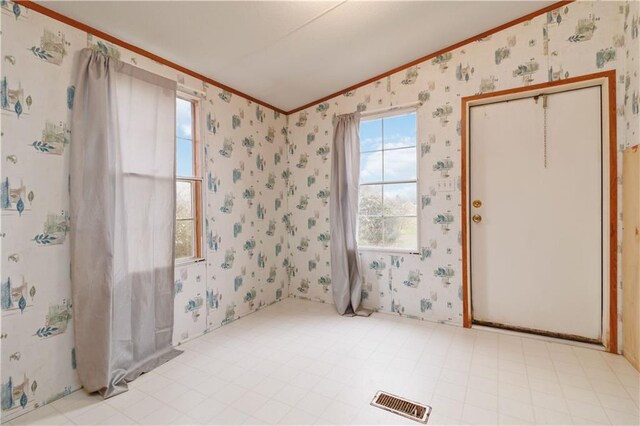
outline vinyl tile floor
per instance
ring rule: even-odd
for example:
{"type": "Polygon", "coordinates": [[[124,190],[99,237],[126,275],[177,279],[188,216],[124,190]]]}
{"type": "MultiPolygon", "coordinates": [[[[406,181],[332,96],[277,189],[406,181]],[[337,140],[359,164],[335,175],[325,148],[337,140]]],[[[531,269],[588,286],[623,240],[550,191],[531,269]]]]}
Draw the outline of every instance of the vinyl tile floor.
{"type": "Polygon", "coordinates": [[[13,420],[8,424],[93,425],[197,425],[273,424],[292,425],[331,424],[418,424],[412,421],[368,405],[376,392],[382,390],[432,406],[431,424],[639,424],[640,375],[623,357],[592,349],[478,329],[469,329],[375,313],[370,317],[340,317],[330,305],[289,298],[181,345],[183,354],[131,383],[129,391],[107,400],[79,391],[13,420]]]}

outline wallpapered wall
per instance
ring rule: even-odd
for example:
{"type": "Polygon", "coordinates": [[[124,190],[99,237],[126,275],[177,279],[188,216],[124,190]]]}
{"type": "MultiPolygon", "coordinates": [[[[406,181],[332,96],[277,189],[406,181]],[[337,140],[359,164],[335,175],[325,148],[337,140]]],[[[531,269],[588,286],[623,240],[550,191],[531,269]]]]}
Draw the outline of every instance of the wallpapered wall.
{"type": "Polygon", "coordinates": [[[640,144],[640,39],[639,35],[640,29],[640,2],[636,1],[632,1],[629,3],[625,3],[623,29],[624,27],[624,34],[627,45],[623,51],[626,71],[625,74],[624,108],[622,112],[625,124],[624,143],[623,145],[625,149],[640,144]]]}
{"type": "Polygon", "coordinates": [[[422,224],[420,254],[362,253],[366,271],[365,306],[414,317],[461,323],[459,197],[460,97],[611,69],[618,70],[619,147],[638,143],[638,3],[575,3],[303,111],[288,118],[140,56],[8,1],[2,1],[1,117],[2,121],[1,190],[2,284],[2,419],[10,419],[77,389],[73,343],[73,311],[70,303],[68,189],[69,114],[73,104],[72,74],[75,54],[86,45],[174,80],[202,96],[205,155],[205,262],[176,267],[174,342],[180,343],[290,295],[331,303],[328,206],[332,121],[335,114],[376,109],[417,101],[421,103],[418,113],[421,180],[420,213],[422,224]]]}
{"type": "Polygon", "coordinates": [[[332,123],[336,114],[384,109],[391,106],[418,102],[419,192],[418,205],[421,229],[419,254],[361,252],[365,277],[363,304],[367,307],[411,317],[462,324],[461,258],[460,155],[461,97],[615,69],[618,77],[618,132],[620,147],[638,143],[638,2],[579,2],[555,10],[382,79],[289,116],[291,172],[289,190],[291,223],[288,229],[290,240],[291,295],[331,303],[330,254],[326,237],[329,233],[329,211],[326,201],[326,192],[330,182],[330,160],[327,155],[332,142],[332,123]],[[626,68],[626,62],[634,63],[634,68],[626,68]]]}
{"type": "Polygon", "coordinates": [[[283,174],[286,169],[286,117],[128,51],[111,45],[88,34],[10,2],[1,1],[2,19],[1,105],[2,133],[0,180],[2,255],[1,268],[2,348],[1,405],[3,422],[80,388],[74,369],[73,314],[70,291],[69,216],[69,146],[74,143],[68,126],[74,96],[73,73],[77,51],[88,46],[174,80],[202,97],[202,111],[205,170],[205,262],[176,267],[174,343],[181,342],[224,324],[288,295],[286,270],[286,236],[282,220],[287,204],[283,174]]]}

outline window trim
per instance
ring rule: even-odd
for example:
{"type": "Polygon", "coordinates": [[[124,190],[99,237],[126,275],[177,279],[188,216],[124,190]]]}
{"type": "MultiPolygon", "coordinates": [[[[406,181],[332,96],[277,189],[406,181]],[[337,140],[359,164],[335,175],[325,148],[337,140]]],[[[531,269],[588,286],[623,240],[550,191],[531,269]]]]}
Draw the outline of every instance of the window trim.
{"type": "MultiPolygon", "coordinates": [[[[371,121],[381,119],[383,120],[392,117],[411,114],[415,114],[416,134],[415,154],[416,156],[416,180],[381,181],[362,183],[358,183],[358,189],[364,186],[412,183],[416,184],[416,248],[361,246],[358,242],[358,252],[379,252],[390,253],[419,254],[421,247],[421,214],[420,185],[421,177],[419,136],[418,105],[405,108],[396,108],[392,107],[388,110],[369,115],[363,115],[360,122],[371,121]]],[[[384,178],[384,126],[382,130],[383,141],[381,150],[367,151],[363,153],[378,152],[383,152],[383,180],[384,178]]],[[[356,241],[359,231],[360,222],[358,213],[358,219],[356,225],[356,241]]],[[[388,217],[415,217],[408,215],[399,215],[397,216],[385,216],[388,217]]],[[[403,147],[401,148],[393,148],[388,151],[410,148],[413,147],[403,147]]]]}
{"type": "MultiPolygon", "coordinates": [[[[190,102],[192,107],[192,131],[193,153],[193,164],[194,176],[181,176],[177,174],[177,162],[175,181],[187,181],[192,183],[194,231],[194,251],[193,256],[187,257],[175,258],[176,265],[204,261],[203,233],[204,233],[202,216],[204,208],[203,203],[203,144],[201,143],[202,129],[201,112],[202,100],[201,98],[177,89],[176,98],[190,102]]],[[[177,150],[177,142],[178,138],[176,130],[174,138],[174,143],[177,150]]]]}

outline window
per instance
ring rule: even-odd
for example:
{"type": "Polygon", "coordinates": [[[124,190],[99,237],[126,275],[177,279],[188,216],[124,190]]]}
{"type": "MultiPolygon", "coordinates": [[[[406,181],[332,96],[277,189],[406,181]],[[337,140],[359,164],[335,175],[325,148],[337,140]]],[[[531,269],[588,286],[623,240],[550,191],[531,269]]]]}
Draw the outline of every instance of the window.
{"type": "Polygon", "coordinates": [[[202,257],[201,197],[202,179],[200,163],[197,118],[198,120],[198,100],[181,95],[176,100],[176,244],[175,257],[182,260],[193,259],[202,257]]]}
{"type": "Polygon", "coordinates": [[[418,246],[417,191],[416,113],[414,112],[362,120],[360,126],[360,175],[358,229],[358,243],[361,248],[379,248],[417,252],[418,246]]]}

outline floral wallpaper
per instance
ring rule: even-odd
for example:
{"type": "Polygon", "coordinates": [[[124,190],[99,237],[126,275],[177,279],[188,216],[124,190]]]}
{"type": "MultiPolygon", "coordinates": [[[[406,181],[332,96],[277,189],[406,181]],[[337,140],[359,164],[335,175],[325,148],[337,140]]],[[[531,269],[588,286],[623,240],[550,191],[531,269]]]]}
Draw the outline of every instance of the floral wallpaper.
{"type": "Polygon", "coordinates": [[[203,334],[207,328],[206,318],[207,310],[206,304],[207,284],[206,265],[203,261],[195,264],[177,265],[175,271],[174,310],[175,314],[174,319],[173,342],[176,344],[182,343],[192,338],[203,334]]]}
{"type": "Polygon", "coordinates": [[[43,17],[16,4],[2,1],[0,5],[2,24],[2,44],[0,86],[2,133],[0,164],[1,253],[0,298],[2,324],[0,334],[2,350],[0,390],[2,419],[7,420],[79,388],[75,372],[75,355],[73,339],[73,308],[71,304],[70,280],[68,167],[70,138],[69,125],[70,109],[73,105],[73,89],[71,85],[73,68],[72,52],[86,46],[86,35],[43,17]]]}
{"type": "Polygon", "coordinates": [[[2,138],[0,168],[0,193],[2,253],[0,278],[2,324],[0,333],[2,349],[0,388],[2,421],[7,421],[80,388],[76,374],[70,280],[69,223],[69,147],[73,142],[69,122],[74,99],[73,75],[76,53],[88,46],[114,57],[177,81],[187,91],[201,98],[205,171],[204,240],[206,244],[204,262],[177,265],[175,279],[175,317],[174,342],[178,344],[288,296],[288,279],[285,270],[287,252],[285,226],[281,220],[287,208],[286,187],[283,176],[287,164],[286,143],[286,117],[239,97],[92,36],[9,1],[0,1],[3,31],[0,84],[2,138]]]}
{"type": "Polygon", "coordinates": [[[636,1],[632,1],[625,4],[623,9],[624,17],[624,38],[628,41],[623,52],[625,61],[626,71],[624,75],[624,106],[623,113],[625,125],[624,131],[625,138],[623,143],[624,149],[640,144],[640,39],[639,35],[640,29],[640,2],[636,1]]]}
{"type": "Polygon", "coordinates": [[[377,109],[418,101],[421,243],[418,254],[362,252],[365,274],[364,305],[377,310],[423,319],[461,324],[460,253],[460,97],[612,69],[618,72],[619,149],[637,144],[639,127],[638,46],[639,13],[637,2],[576,2],[287,117],[6,0],[1,0],[2,42],[0,89],[2,136],[0,163],[1,258],[1,415],[4,422],[80,388],[75,369],[70,279],[68,195],[70,130],[69,119],[74,100],[73,71],[75,53],[86,46],[177,81],[182,88],[201,98],[204,151],[204,261],[176,266],[174,343],[181,343],[291,295],[331,303],[328,207],[332,120],[336,114],[377,109]]]}
{"type": "Polygon", "coordinates": [[[205,87],[207,100],[205,104],[207,133],[205,149],[206,168],[205,183],[206,188],[205,235],[207,258],[207,287],[205,297],[207,329],[215,328],[288,296],[288,278],[285,272],[287,249],[285,227],[281,220],[287,209],[286,186],[284,176],[286,168],[286,116],[280,114],[213,87],[205,87]]]}
{"type": "Polygon", "coordinates": [[[330,152],[333,120],[336,115],[357,111],[383,110],[391,106],[418,103],[419,188],[418,207],[421,223],[420,248],[417,254],[370,251],[360,252],[365,278],[363,301],[364,307],[415,318],[462,324],[460,191],[461,97],[561,79],[613,69],[617,70],[619,148],[638,144],[638,2],[576,2],[454,50],[289,116],[289,154],[290,162],[288,188],[290,210],[286,222],[290,243],[289,271],[291,296],[332,303],[330,275],[329,211],[326,201],[330,180],[330,152]]]}

